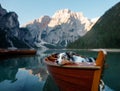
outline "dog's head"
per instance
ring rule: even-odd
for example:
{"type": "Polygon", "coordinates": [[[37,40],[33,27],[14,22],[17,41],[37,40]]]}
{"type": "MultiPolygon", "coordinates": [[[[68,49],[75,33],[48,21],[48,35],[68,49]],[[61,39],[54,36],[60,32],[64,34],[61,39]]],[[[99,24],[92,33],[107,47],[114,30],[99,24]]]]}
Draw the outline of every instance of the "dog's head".
{"type": "Polygon", "coordinates": [[[62,61],[66,59],[68,59],[68,57],[66,53],[61,53],[57,55],[57,58],[56,63],[58,64],[62,64],[62,61]]]}
{"type": "Polygon", "coordinates": [[[66,64],[72,63],[72,59],[73,53],[69,52],[64,52],[59,54],[58,53],[56,63],[61,65],[66,64]]]}

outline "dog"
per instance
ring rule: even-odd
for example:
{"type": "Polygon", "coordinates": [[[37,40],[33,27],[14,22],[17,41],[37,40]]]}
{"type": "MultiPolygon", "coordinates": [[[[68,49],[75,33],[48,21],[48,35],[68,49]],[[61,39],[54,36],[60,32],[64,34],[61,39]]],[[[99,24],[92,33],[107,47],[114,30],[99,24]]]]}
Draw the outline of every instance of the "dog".
{"type": "Polygon", "coordinates": [[[87,62],[88,63],[95,62],[96,58],[90,57],[82,57],[77,55],[76,53],[72,52],[62,52],[64,53],[59,53],[57,56],[57,58],[56,63],[60,65],[67,63],[78,63],[87,62]]]}

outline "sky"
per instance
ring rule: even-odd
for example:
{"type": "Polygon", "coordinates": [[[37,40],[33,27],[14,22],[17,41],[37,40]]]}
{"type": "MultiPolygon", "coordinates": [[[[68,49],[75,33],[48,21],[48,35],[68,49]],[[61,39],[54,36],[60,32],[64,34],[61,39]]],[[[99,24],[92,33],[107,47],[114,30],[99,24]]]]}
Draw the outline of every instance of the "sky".
{"type": "Polygon", "coordinates": [[[35,19],[37,19],[41,17],[42,16],[47,15],[51,17],[53,16],[56,11],[63,9],[70,9],[71,11],[78,12],[82,12],[84,16],[90,19],[102,16],[105,12],[117,3],[120,2],[120,0],[0,0],[0,3],[4,9],[5,8],[8,12],[12,11],[16,12],[18,16],[18,18],[20,25],[24,25],[24,24],[29,22],[35,19]]]}

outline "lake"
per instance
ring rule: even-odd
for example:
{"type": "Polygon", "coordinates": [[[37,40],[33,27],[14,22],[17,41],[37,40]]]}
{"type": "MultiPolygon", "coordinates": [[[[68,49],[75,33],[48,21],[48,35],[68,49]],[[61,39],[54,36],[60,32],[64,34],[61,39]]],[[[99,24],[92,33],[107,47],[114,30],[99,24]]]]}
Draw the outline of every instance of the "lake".
{"type": "MultiPolygon", "coordinates": [[[[81,55],[85,56],[89,56],[96,57],[97,55],[97,51],[99,50],[81,50],[76,49],[72,50],[48,50],[44,51],[38,50],[37,55],[33,56],[24,56],[10,58],[0,59],[0,91],[52,91],[57,91],[58,89],[56,85],[53,81],[47,70],[45,65],[43,61],[45,57],[51,54],[51,53],[64,52],[69,51],[73,51],[81,55]],[[52,90],[53,89],[55,90],[52,90]]],[[[108,51],[107,54],[104,73],[103,75],[103,79],[106,85],[115,91],[120,91],[120,82],[119,80],[120,76],[119,72],[120,68],[120,50],[119,52],[117,48],[116,50],[106,50],[108,51]]]]}

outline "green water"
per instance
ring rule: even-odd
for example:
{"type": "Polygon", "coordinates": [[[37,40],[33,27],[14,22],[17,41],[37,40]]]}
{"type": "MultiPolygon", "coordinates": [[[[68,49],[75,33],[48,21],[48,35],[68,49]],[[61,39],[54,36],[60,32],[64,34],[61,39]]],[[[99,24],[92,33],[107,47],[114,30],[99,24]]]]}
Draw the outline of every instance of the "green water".
{"type": "Polygon", "coordinates": [[[118,53],[108,53],[106,60],[107,67],[105,69],[103,78],[105,83],[112,88],[116,90],[114,91],[120,91],[120,80],[119,82],[120,76],[120,52],[116,52],[118,53]]]}
{"type": "MultiPolygon", "coordinates": [[[[93,51],[83,50],[49,50],[42,52],[37,52],[40,54],[33,56],[20,57],[4,59],[0,59],[0,91],[58,91],[58,89],[52,78],[49,75],[48,77],[48,72],[44,63],[43,62],[44,58],[52,53],[62,52],[69,51],[73,51],[79,54],[86,56],[90,56],[95,57],[97,56],[97,52],[93,51]]],[[[106,85],[108,86],[115,91],[120,91],[120,83],[119,79],[120,75],[119,73],[120,67],[120,52],[108,52],[106,59],[106,64],[107,64],[105,68],[104,73],[103,79],[106,85]]]]}

